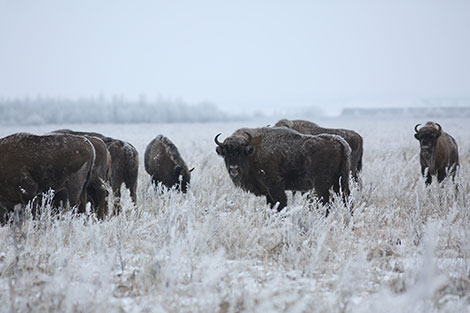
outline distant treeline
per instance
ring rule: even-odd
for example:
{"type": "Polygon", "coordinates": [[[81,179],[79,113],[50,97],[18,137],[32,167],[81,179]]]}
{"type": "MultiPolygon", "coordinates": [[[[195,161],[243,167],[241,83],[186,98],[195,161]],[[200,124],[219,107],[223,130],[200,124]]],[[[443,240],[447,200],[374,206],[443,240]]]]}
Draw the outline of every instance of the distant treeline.
{"type": "Polygon", "coordinates": [[[92,98],[83,98],[76,100],[38,97],[33,99],[28,98],[18,99],[0,99],[0,124],[21,124],[25,125],[38,124],[88,123],[162,123],[185,122],[209,122],[239,120],[245,117],[230,115],[218,109],[216,105],[207,102],[191,105],[179,100],[158,99],[152,102],[142,99],[135,101],[129,101],[121,97],[114,97],[110,100],[106,100],[102,97],[92,98]]]}
{"type": "Polygon", "coordinates": [[[454,117],[470,117],[470,106],[451,107],[448,106],[444,107],[416,107],[394,108],[344,108],[341,115],[344,117],[421,117],[431,118],[454,117]]]}

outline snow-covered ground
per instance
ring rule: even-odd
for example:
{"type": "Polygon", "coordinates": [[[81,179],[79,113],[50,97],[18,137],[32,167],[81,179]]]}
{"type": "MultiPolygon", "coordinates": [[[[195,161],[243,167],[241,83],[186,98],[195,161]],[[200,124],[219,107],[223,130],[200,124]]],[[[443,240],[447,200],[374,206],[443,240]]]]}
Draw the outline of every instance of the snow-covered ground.
{"type": "Polygon", "coordinates": [[[458,141],[461,164],[460,174],[455,183],[450,181],[425,187],[418,160],[419,144],[413,137],[413,126],[426,120],[401,120],[331,119],[317,122],[323,126],[355,129],[364,137],[362,184],[353,188],[352,197],[355,212],[352,218],[340,200],[335,203],[331,214],[326,219],[321,205],[308,203],[305,196],[289,194],[288,207],[280,213],[271,211],[263,198],[238,190],[231,182],[221,159],[215,152],[214,136],[222,131],[221,140],[238,128],[263,126],[277,121],[197,124],[79,125],[9,126],[0,128],[0,137],[19,131],[41,134],[60,128],[95,131],[131,142],[139,150],[141,163],[138,186],[138,206],[134,207],[127,192],[123,196],[124,213],[97,223],[95,218],[64,213],[58,218],[45,212],[39,220],[28,219],[18,228],[10,226],[0,227],[0,312],[343,312],[470,312],[470,119],[443,119],[436,121],[458,141]],[[194,167],[190,191],[185,196],[172,191],[161,194],[155,192],[143,167],[143,154],[146,144],[158,134],[164,134],[176,144],[189,167],[194,167]]]}

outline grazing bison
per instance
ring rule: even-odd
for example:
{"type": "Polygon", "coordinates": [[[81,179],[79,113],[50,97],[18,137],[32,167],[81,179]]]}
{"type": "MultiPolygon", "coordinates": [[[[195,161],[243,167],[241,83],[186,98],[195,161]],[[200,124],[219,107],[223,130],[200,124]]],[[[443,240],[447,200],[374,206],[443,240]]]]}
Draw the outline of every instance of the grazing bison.
{"type": "MultiPolygon", "coordinates": [[[[137,188],[138,170],[139,164],[138,153],[135,147],[131,144],[122,140],[105,137],[104,140],[111,155],[111,186],[115,196],[119,200],[121,196],[121,185],[125,184],[126,188],[129,189],[131,198],[134,204],[138,203],[136,193],[137,188]]],[[[119,213],[119,209],[117,207],[115,214],[119,213]]]]}
{"type": "MultiPolygon", "coordinates": [[[[72,135],[85,136],[92,144],[94,146],[96,155],[90,182],[87,188],[88,200],[91,202],[93,211],[99,219],[103,219],[108,213],[108,207],[106,199],[108,195],[108,192],[105,185],[110,182],[111,166],[111,156],[103,140],[93,135],[89,135],[81,132],[77,132],[69,130],[57,130],[52,133],[63,133],[72,135]]],[[[60,199],[61,194],[57,194],[56,197],[60,199]]]]}
{"type": "Polygon", "coordinates": [[[362,168],[363,142],[363,138],[356,132],[351,130],[343,129],[339,129],[323,128],[312,122],[304,120],[294,120],[280,119],[275,125],[275,127],[287,127],[291,129],[295,130],[303,134],[315,135],[324,134],[331,134],[338,135],[345,139],[351,148],[351,173],[354,179],[358,179],[358,175],[362,168]]]}
{"type": "MultiPolygon", "coordinates": [[[[104,141],[111,156],[111,165],[110,184],[114,194],[119,202],[121,195],[121,185],[124,183],[129,190],[132,201],[136,204],[136,195],[138,172],[139,162],[137,149],[133,145],[127,142],[109,137],[93,132],[73,132],[77,134],[86,135],[97,137],[104,141]]],[[[114,212],[116,215],[119,211],[119,207],[116,205],[114,212]]],[[[63,131],[71,131],[69,130],[60,130],[63,131]]]]}
{"type": "Polygon", "coordinates": [[[145,168],[147,172],[151,177],[153,183],[157,184],[160,182],[168,188],[175,186],[184,193],[186,193],[190,180],[191,175],[186,164],[180,155],[176,146],[166,137],[162,135],[159,135],[147,145],[145,152],[144,159],[145,168]]]}
{"type": "Polygon", "coordinates": [[[253,129],[243,128],[236,131],[222,143],[218,141],[219,133],[214,140],[217,145],[216,152],[224,158],[226,167],[234,184],[257,195],[266,195],[267,202],[272,207],[279,201],[278,211],[288,205],[285,190],[306,191],[314,189],[323,203],[328,203],[330,195],[328,191],[332,188],[337,193],[342,189],[344,197],[349,195],[350,148],[346,141],[339,136],[326,134],[315,136],[302,134],[287,128],[275,128],[266,127],[253,129]]]}
{"type": "Polygon", "coordinates": [[[441,126],[437,123],[431,122],[427,122],[425,125],[418,129],[421,124],[417,124],[414,129],[415,131],[415,137],[420,143],[420,162],[422,175],[426,177],[426,184],[431,184],[432,180],[432,176],[437,174],[438,181],[441,182],[446,176],[448,171],[454,178],[459,164],[458,147],[454,138],[442,130],[441,126]]]}
{"type": "Polygon", "coordinates": [[[87,186],[91,178],[93,165],[95,160],[95,149],[88,139],[71,135],[61,134],[40,136],[24,133],[18,133],[0,139],[0,223],[6,223],[8,213],[12,212],[16,204],[25,205],[35,197],[51,189],[57,192],[64,192],[64,199],[72,206],[78,205],[83,211],[87,198],[87,186]]]}

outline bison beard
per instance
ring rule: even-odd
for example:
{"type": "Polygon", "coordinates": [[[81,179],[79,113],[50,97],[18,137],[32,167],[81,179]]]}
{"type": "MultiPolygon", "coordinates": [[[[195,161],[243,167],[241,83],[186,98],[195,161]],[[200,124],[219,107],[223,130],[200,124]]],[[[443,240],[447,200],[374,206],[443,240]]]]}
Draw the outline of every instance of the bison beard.
{"type": "Polygon", "coordinates": [[[429,185],[432,181],[432,176],[437,175],[438,182],[442,182],[447,175],[447,170],[454,178],[459,165],[458,148],[457,144],[454,138],[445,132],[443,132],[441,127],[438,123],[428,122],[418,130],[419,124],[414,127],[415,133],[415,137],[420,143],[420,162],[422,175],[426,177],[426,184],[429,185]]]}
{"type": "Polygon", "coordinates": [[[282,210],[287,204],[286,190],[300,191],[305,192],[314,189],[323,203],[329,202],[331,187],[337,194],[342,190],[344,198],[349,196],[349,178],[351,149],[345,140],[335,135],[320,135],[316,136],[304,135],[286,128],[277,128],[266,127],[250,129],[246,128],[237,130],[221,144],[218,139],[219,133],[214,140],[217,145],[216,152],[224,158],[225,164],[233,183],[237,186],[256,195],[265,195],[267,202],[272,207],[279,202],[278,211],[282,210]]]}

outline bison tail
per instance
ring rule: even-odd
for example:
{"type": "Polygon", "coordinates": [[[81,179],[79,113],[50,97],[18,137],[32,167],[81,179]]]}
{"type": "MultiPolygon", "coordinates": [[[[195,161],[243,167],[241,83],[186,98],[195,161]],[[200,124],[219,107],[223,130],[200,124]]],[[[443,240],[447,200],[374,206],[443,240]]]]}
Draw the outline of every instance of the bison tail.
{"type": "Polygon", "coordinates": [[[93,173],[93,169],[95,165],[96,157],[96,151],[92,143],[88,139],[84,137],[87,141],[91,149],[92,153],[92,154],[91,162],[87,162],[82,166],[82,170],[84,168],[86,168],[87,172],[85,184],[83,188],[83,190],[86,190],[91,181],[93,173]]]}
{"type": "Polygon", "coordinates": [[[131,145],[127,143],[124,147],[125,159],[125,163],[127,170],[133,173],[134,171],[138,169],[138,154],[136,149],[131,145]]]}
{"type": "Polygon", "coordinates": [[[340,177],[341,181],[340,182],[343,193],[345,200],[350,194],[350,182],[351,160],[351,149],[349,145],[345,140],[340,137],[341,138],[336,138],[339,140],[343,147],[343,155],[342,160],[340,166],[340,177]]]}
{"type": "Polygon", "coordinates": [[[357,166],[357,172],[361,172],[362,170],[362,150],[361,152],[361,156],[360,154],[359,160],[357,166]]]}

